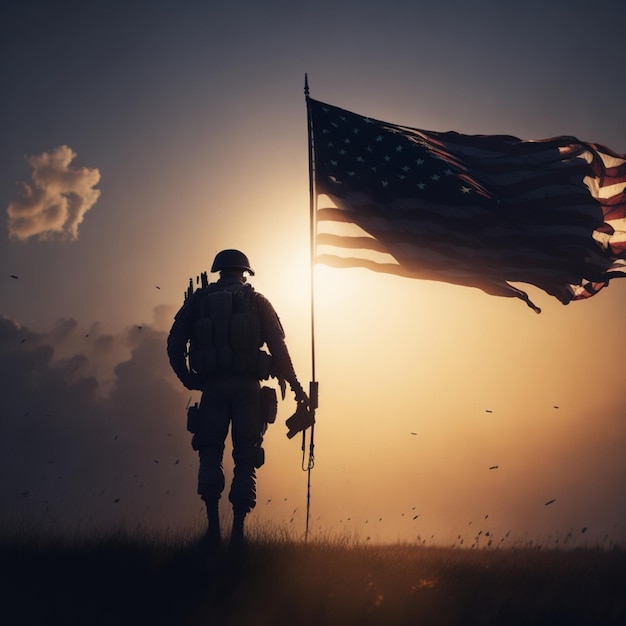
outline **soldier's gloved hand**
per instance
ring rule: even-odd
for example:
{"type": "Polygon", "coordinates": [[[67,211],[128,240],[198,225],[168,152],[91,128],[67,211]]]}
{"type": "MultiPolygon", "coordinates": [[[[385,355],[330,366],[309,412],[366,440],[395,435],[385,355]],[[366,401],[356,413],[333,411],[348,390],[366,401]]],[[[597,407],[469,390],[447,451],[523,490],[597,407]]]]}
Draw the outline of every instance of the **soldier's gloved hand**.
{"type": "Polygon", "coordinates": [[[295,395],[295,399],[298,403],[302,403],[308,406],[309,402],[309,398],[299,382],[297,380],[293,383],[290,383],[291,389],[295,395]]]}
{"type": "Polygon", "coordinates": [[[181,381],[186,388],[190,390],[202,390],[204,386],[204,378],[198,374],[194,372],[188,372],[180,377],[181,381]]]}

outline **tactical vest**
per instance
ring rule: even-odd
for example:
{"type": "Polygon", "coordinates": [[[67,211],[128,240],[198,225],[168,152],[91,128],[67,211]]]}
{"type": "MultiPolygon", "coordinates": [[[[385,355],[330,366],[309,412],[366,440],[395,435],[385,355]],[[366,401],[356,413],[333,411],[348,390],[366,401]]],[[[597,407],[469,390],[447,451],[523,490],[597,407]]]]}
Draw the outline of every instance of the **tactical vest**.
{"type": "Polygon", "coordinates": [[[195,293],[193,334],[189,346],[189,359],[192,370],[203,376],[226,374],[249,374],[258,378],[259,354],[262,343],[259,320],[252,287],[248,285],[220,285],[213,283],[195,293]]]}

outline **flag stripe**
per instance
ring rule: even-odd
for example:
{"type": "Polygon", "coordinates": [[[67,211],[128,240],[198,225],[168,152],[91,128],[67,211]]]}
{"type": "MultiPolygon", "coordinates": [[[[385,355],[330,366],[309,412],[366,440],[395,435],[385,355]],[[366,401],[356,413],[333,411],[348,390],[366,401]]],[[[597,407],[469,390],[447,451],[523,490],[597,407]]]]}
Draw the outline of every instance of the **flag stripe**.
{"type": "MultiPolygon", "coordinates": [[[[478,267],[483,278],[488,277],[496,281],[504,270],[513,282],[527,282],[528,275],[533,271],[537,283],[558,279],[569,282],[577,277],[577,267],[564,261],[553,263],[550,268],[546,269],[545,259],[532,254],[532,251],[511,249],[507,259],[502,260],[502,251],[486,251],[478,256],[469,245],[461,249],[448,245],[443,237],[438,240],[428,241],[428,234],[416,242],[406,238],[402,240],[399,235],[393,242],[393,251],[404,259],[403,266],[410,273],[447,270],[457,276],[466,276],[468,279],[475,275],[478,267]],[[425,244],[416,250],[421,241],[425,244]]],[[[389,246],[382,248],[364,244],[361,239],[347,238],[328,235],[318,239],[318,245],[333,245],[346,249],[375,250],[379,252],[389,252],[389,246]]],[[[588,279],[599,282],[605,275],[599,274],[588,279]]]]}
{"type": "Polygon", "coordinates": [[[327,233],[322,233],[317,235],[317,245],[321,246],[325,245],[334,246],[350,249],[362,249],[371,250],[377,252],[386,253],[387,249],[382,243],[375,239],[370,237],[350,237],[327,233]]]}
{"type": "MultiPolygon", "coordinates": [[[[459,246],[457,254],[462,255],[466,252],[475,255],[476,247],[482,246],[484,255],[491,256],[503,254],[517,244],[521,235],[519,228],[514,228],[504,222],[497,222],[487,215],[472,215],[469,219],[457,220],[465,223],[465,227],[457,227],[452,238],[450,232],[449,221],[436,213],[426,213],[415,211],[397,217],[393,215],[388,218],[378,215],[374,206],[362,205],[358,216],[351,216],[349,211],[339,212],[341,221],[356,222],[365,230],[388,246],[393,243],[404,242],[415,244],[421,250],[425,247],[432,247],[442,244],[448,246],[459,246]]],[[[532,223],[523,234],[523,246],[530,254],[529,262],[533,262],[533,256],[554,256],[550,248],[546,248],[546,240],[558,239],[560,247],[585,245],[589,237],[589,226],[584,223],[569,224],[564,226],[557,223],[546,224],[532,223]]],[[[332,219],[332,215],[338,215],[337,210],[332,213],[328,210],[323,213],[322,221],[332,219]]]]}
{"type": "MultiPolygon", "coordinates": [[[[445,282],[453,284],[466,285],[465,275],[456,277],[454,273],[448,272],[442,273],[431,271],[411,271],[399,264],[385,264],[359,258],[347,258],[326,254],[322,254],[317,257],[318,262],[331,267],[342,268],[362,268],[381,273],[402,277],[445,282]]],[[[487,282],[482,285],[479,279],[476,285],[487,293],[504,297],[515,297],[521,299],[537,312],[541,310],[531,302],[526,293],[510,285],[504,283],[500,284],[487,282]]]]}

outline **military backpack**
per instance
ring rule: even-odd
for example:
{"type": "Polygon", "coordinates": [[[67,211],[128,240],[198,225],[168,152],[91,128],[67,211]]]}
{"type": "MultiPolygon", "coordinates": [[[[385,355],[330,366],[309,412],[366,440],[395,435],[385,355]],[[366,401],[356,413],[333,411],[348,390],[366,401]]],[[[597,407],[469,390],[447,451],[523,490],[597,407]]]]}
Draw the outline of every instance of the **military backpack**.
{"type": "Polygon", "coordinates": [[[259,319],[254,299],[254,290],[249,284],[221,285],[213,283],[200,289],[194,294],[193,311],[194,322],[192,336],[189,347],[189,359],[192,370],[201,375],[208,377],[221,374],[250,374],[260,379],[265,378],[261,362],[265,354],[269,360],[269,355],[260,350],[262,343],[259,319]]]}

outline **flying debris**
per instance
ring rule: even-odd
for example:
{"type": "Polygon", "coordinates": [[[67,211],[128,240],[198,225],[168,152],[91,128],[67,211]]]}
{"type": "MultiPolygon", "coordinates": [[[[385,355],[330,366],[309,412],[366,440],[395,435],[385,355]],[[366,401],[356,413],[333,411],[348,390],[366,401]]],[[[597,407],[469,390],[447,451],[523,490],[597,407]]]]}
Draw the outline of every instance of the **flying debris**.
{"type": "Polygon", "coordinates": [[[418,519],[419,515],[420,514],[416,515],[413,517],[413,521],[414,520],[418,519]]]}
{"type": "Polygon", "coordinates": [[[494,466],[490,466],[489,469],[490,470],[497,469],[500,467],[497,465],[492,465],[494,466]]]}
{"type": "Polygon", "coordinates": [[[114,503],[119,503],[120,499],[121,498],[116,498],[114,501],[114,503]]]}
{"type": "Polygon", "coordinates": [[[581,534],[582,532],[583,534],[587,531],[587,527],[583,527],[581,530],[581,534]]]}
{"type": "Polygon", "coordinates": [[[14,279],[18,279],[18,276],[16,275],[11,274],[10,277],[14,279]]]}
{"type": "Polygon", "coordinates": [[[417,434],[418,433],[414,432],[409,433],[414,436],[417,435],[417,434]]]}
{"type": "Polygon", "coordinates": [[[559,406],[555,405],[552,407],[555,409],[559,409],[559,406]]]}
{"type": "Polygon", "coordinates": [[[140,332],[142,330],[142,326],[140,324],[139,326],[138,324],[137,328],[140,332]]]}
{"type": "Polygon", "coordinates": [[[156,289],[160,290],[161,289],[160,286],[159,287],[157,284],[156,289]]]}
{"type": "Polygon", "coordinates": [[[555,502],[556,500],[557,499],[552,499],[550,500],[546,502],[545,502],[544,506],[547,506],[555,502]]]}
{"type": "Polygon", "coordinates": [[[494,412],[490,409],[486,409],[485,412],[488,413],[492,413],[494,412]]]}
{"type": "Polygon", "coordinates": [[[179,459],[177,459],[174,464],[177,465],[179,464],[179,459]]]}

